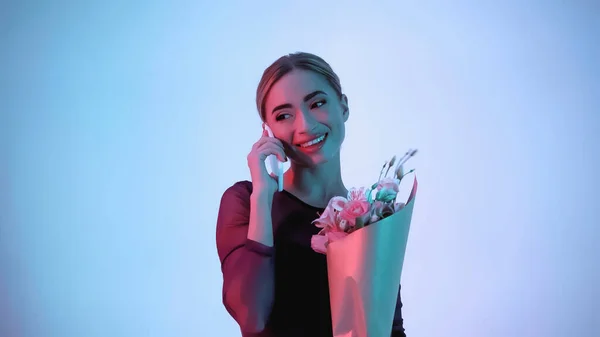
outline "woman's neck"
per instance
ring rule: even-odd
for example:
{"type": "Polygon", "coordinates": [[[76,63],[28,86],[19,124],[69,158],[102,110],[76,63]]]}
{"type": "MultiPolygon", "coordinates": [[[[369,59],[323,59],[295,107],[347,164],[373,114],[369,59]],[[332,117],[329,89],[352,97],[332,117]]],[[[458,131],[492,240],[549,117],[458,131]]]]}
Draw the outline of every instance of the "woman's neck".
{"type": "Polygon", "coordinates": [[[284,183],[286,190],[306,202],[315,206],[321,207],[325,207],[331,198],[335,196],[346,196],[348,192],[342,180],[340,159],[339,157],[328,162],[315,167],[301,167],[293,165],[284,175],[284,183]]]}

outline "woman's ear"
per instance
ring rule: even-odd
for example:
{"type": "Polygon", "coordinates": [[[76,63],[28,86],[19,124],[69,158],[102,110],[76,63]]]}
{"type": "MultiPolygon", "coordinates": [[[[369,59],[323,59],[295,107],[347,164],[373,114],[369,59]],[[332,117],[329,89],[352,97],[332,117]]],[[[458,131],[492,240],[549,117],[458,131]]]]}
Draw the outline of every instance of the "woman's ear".
{"type": "Polygon", "coordinates": [[[342,94],[340,102],[341,105],[343,110],[342,110],[344,121],[345,123],[348,119],[349,115],[348,97],[344,94],[342,94]]]}

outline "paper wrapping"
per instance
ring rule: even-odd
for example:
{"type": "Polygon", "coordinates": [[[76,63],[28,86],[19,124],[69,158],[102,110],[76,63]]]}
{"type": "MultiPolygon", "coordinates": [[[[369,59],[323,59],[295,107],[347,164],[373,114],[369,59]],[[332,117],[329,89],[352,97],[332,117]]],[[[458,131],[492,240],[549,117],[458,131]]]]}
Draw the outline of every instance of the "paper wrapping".
{"type": "Polygon", "coordinates": [[[404,208],[390,216],[358,230],[339,240],[329,243],[326,251],[333,332],[333,337],[390,337],[398,294],[417,186],[417,181],[415,177],[411,192],[404,208]]]}

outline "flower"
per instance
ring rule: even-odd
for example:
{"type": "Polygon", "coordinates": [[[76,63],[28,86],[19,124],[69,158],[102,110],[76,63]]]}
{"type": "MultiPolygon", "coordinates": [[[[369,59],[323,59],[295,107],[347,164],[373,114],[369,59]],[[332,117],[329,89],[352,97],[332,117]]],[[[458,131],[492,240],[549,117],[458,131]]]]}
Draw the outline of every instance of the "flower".
{"type": "Polygon", "coordinates": [[[329,239],[328,236],[324,235],[313,235],[311,238],[311,248],[315,251],[319,253],[325,254],[326,252],[326,243],[327,245],[329,239]]]}
{"type": "Polygon", "coordinates": [[[329,231],[322,235],[313,235],[311,238],[311,248],[315,251],[319,253],[326,254],[327,246],[329,243],[346,237],[349,233],[342,231],[329,231]]]}
{"type": "Polygon", "coordinates": [[[348,221],[353,228],[356,223],[356,219],[359,218],[362,220],[364,219],[363,224],[370,216],[370,208],[371,204],[365,200],[351,200],[346,203],[344,208],[340,211],[340,217],[344,220],[348,221]]]}
{"type": "Polygon", "coordinates": [[[317,220],[312,221],[312,223],[316,223],[315,226],[319,228],[331,228],[335,227],[336,223],[336,215],[332,208],[328,207],[327,207],[317,220]]]}
{"type": "Polygon", "coordinates": [[[338,228],[342,231],[346,231],[350,229],[351,224],[348,220],[341,218],[340,214],[338,212],[337,218],[338,216],[338,228]]]}
{"type": "Polygon", "coordinates": [[[339,212],[346,206],[347,201],[344,197],[337,196],[329,200],[328,205],[318,219],[312,221],[312,223],[316,223],[316,227],[320,228],[324,228],[334,229],[339,226],[340,219],[339,218],[339,212]]]}
{"type": "Polygon", "coordinates": [[[352,188],[349,190],[347,199],[350,200],[358,200],[367,201],[367,195],[370,191],[366,188],[364,187],[360,187],[362,188],[352,188]]]}
{"type": "Polygon", "coordinates": [[[394,201],[397,195],[397,193],[392,190],[384,189],[383,189],[379,191],[376,196],[376,200],[385,202],[387,202],[385,203],[394,201]]]}
{"type": "Polygon", "coordinates": [[[386,177],[382,179],[377,183],[377,189],[381,190],[383,189],[387,189],[395,191],[396,193],[399,192],[399,188],[400,180],[396,178],[388,177],[386,177]]]}
{"type": "Polygon", "coordinates": [[[334,207],[332,208],[336,211],[341,211],[345,208],[348,201],[346,198],[339,196],[335,196],[337,197],[333,197],[330,201],[328,207],[334,207]]]}
{"type": "Polygon", "coordinates": [[[400,180],[396,178],[386,177],[379,181],[376,187],[378,191],[375,198],[376,200],[386,202],[390,202],[394,201],[399,191],[400,180]]]}
{"type": "Polygon", "coordinates": [[[406,207],[403,202],[395,202],[399,189],[399,185],[403,177],[414,169],[405,174],[401,165],[406,162],[406,158],[413,156],[416,150],[411,150],[397,162],[399,167],[393,169],[394,177],[387,177],[387,173],[395,164],[397,160],[395,156],[384,164],[378,181],[369,187],[351,188],[346,197],[338,196],[331,198],[327,206],[319,217],[311,222],[321,230],[311,238],[311,247],[318,253],[326,254],[327,246],[330,242],[342,239],[353,232],[392,215],[406,207]],[[380,177],[387,166],[387,170],[383,178],[380,177]]]}
{"type": "Polygon", "coordinates": [[[381,219],[389,216],[393,214],[394,212],[394,206],[389,203],[377,200],[373,202],[373,215],[374,215],[381,219]]]}
{"type": "Polygon", "coordinates": [[[404,172],[403,165],[398,165],[398,166],[395,172],[395,175],[397,179],[402,179],[403,175],[404,177],[404,172]]]}
{"type": "Polygon", "coordinates": [[[396,159],[396,155],[394,155],[390,161],[389,163],[389,167],[393,167],[395,165],[396,159]]]}
{"type": "Polygon", "coordinates": [[[380,220],[381,218],[374,214],[372,214],[369,220],[369,223],[374,223],[380,220]]]}

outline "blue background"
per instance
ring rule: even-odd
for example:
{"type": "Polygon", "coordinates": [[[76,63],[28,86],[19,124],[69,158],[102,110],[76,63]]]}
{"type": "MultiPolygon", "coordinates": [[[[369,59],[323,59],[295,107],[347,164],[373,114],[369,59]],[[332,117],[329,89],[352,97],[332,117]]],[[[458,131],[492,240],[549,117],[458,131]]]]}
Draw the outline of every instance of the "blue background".
{"type": "Polygon", "coordinates": [[[599,188],[600,100],[600,5],[593,1],[428,1],[345,2],[311,1],[172,1],[39,1],[1,2],[0,7],[1,66],[0,87],[0,337],[238,336],[240,332],[221,304],[221,273],[215,245],[215,224],[221,193],[237,180],[250,179],[245,157],[262,132],[254,101],[256,87],[264,69],[279,56],[296,51],[314,52],[327,60],[341,78],[351,111],[342,157],[343,175],[349,187],[373,184],[385,159],[414,147],[420,152],[407,166],[416,168],[420,184],[402,279],[405,327],[410,336],[600,336],[599,188]]]}

